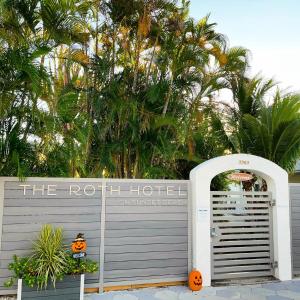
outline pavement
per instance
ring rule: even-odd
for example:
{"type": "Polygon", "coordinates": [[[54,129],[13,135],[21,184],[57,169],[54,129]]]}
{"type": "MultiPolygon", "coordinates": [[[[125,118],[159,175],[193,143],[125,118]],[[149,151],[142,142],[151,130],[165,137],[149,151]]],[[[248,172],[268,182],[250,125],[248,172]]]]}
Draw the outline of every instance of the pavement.
{"type": "Polygon", "coordinates": [[[219,287],[204,287],[200,292],[191,292],[187,287],[183,286],[160,288],[151,288],[123,291],[118,291],[108,292],[101,294],[90,294],[85,296],[85,300],[201,300],[199,299],[208,300],[220,300],[229,299],[252,300],[300,300],[300,280],[291,280],[293,281],[277,282],[273,282],[250,285],[229,286],[219,287]]]}

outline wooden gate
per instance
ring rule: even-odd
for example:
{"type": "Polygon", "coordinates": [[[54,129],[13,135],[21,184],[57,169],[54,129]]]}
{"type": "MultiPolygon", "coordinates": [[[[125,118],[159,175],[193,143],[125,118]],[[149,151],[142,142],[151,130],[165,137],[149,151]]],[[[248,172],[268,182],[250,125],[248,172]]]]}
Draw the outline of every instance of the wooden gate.
{"type": "Polygon", "coordinates": [[[212,260],[212,280],[221,280],[267,276],[272,276],[274,267],[273,256],[272,227],[272,202],[271,194],[266,192],[211,192],[212,207],[211,212],[212,260]]]}

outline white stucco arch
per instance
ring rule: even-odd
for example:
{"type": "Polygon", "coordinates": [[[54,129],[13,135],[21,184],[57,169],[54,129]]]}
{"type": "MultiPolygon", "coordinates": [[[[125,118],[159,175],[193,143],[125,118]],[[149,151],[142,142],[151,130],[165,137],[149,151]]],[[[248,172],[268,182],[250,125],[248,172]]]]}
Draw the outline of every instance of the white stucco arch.
{"type": "Polygon", "coordinates": [[[274,258],[278,263],[278,267],[275,272],[276,279],[285,280],[290,280],[292,276],[291,261],[290,221],[290,205],[288,181],[288,173],[276,164],[264,158],[247,154],[233,154],[214,158],[199,165],[192,170],[190,174],[192,196],[193,218],[193,267],[201,271],[203,276],[203,283],[206,287],[211,285],[211,244],[210,229],[211,225],[210,216],[211,203],[210,198],[210,188],[211,180],[218,174],[235,169],[252,171],[265,179],[268,186],[268,190],[272,192],[272,198],[276,200],[276,204],[273,208],[273,229],[274,251],[274,258]]]}

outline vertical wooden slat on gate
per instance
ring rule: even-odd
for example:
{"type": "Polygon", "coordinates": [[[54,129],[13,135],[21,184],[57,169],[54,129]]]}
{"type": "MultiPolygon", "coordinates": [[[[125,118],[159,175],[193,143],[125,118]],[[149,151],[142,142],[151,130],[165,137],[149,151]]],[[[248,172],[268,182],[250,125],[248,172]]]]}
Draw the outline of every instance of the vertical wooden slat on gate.
{"type": "Polygon", "coordinates": [[[100,254],[99,263],[99,293],[103,293],[104,277],[104,260],[105,244],[104,246],[105,240],[105,218],[106,212],[105,214],[106,202],[106,182],[102,180],[101,186],[102,184],[101,190],[102,188],[101,194],[102,200],[101,215],[100,234],[100,247],[99,256],[100,254]]]}

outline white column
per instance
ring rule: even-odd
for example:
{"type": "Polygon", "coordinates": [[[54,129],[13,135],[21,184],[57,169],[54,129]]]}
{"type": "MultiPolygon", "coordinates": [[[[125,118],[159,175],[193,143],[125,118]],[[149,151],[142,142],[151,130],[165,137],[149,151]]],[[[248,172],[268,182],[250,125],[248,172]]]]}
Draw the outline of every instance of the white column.
{"type": "Polygon", "coordinates": [[[22,294],[22,279],[18,279],[17,286],[17,300],[21,300],[22,294]]]}
{"type": "Polygon", "coordinates": [[[86,275],[82,274],[80,276],[80,300],[84,300],[84,290],[85,280],[85,276],[86,275]]]}
{"type": "Polygon", "coordinates": [[[275,277],[283,281],[292,279],[292,273],[291,250],[291,233],[290,210],[290,202],[288,180],[288,176],[286,173],[285,176],[280,176],[275,183],[274,192],[274,198],[276,203],[273,209],[273,225],[274,247],[274,257],[275,261],[278,261],[278,267],[275,271],[275,277]]]}
{"type": "Polygon", "coordinates": [[[193,215],[193,267],[201,272],[204,286],[211,286],[211,247],[210,226],[211,228],[210,219],[210,180],[203,180],[203,176],[201,180],[196,172],[191,172],[190,179],[191,183],[193,210],[192,217],[193,215]]]}

